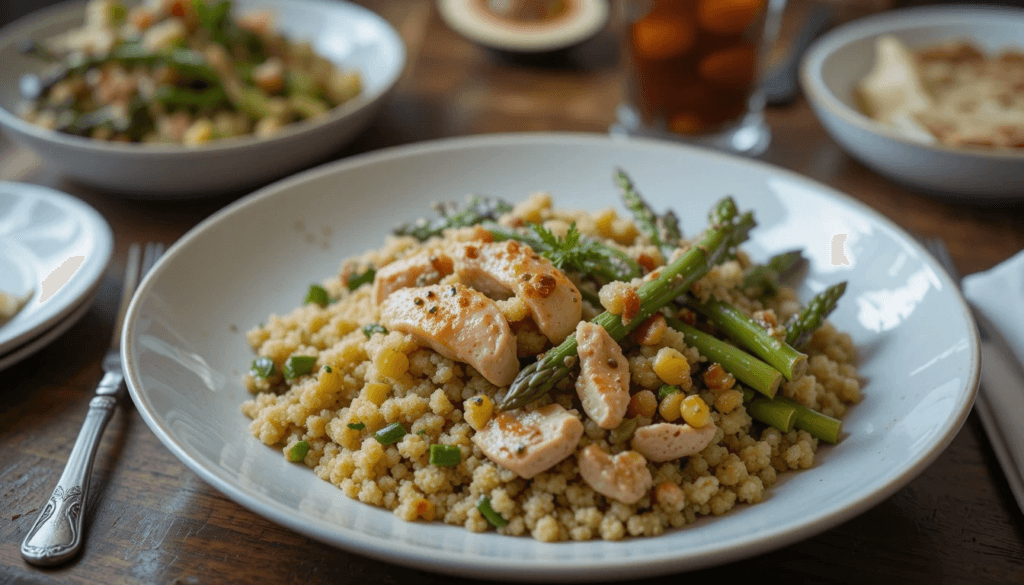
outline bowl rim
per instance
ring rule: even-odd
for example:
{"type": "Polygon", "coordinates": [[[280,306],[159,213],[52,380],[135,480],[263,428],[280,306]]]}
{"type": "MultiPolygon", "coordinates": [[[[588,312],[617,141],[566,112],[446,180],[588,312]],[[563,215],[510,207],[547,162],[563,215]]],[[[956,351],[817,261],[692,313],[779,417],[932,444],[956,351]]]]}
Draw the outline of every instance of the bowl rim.
{"type": "MultiPolygon", "coordinates": [[[[396,85],[407,65],[407,49],[402,37],[392,24],[378,14],[358,4],[345,0],[260,0],[280,7],[274,10],[287,10],[294,7],[322,7],[336,10],[342,5],[347,9],[362,13],[363,17],[373,20],[386,32],[387,42],[397,50],[398,61],[394,70],[387,73],[380,88],[372,93],[363,92],[354,99],[333,108],[316,120],[307,119],[286,124],[274,136],[258,137],[252,134],[216,140],[199,147],[193,147],[177,144],[123,143],[61,133],[28,122],[0,105],[0,127],[44,141],[80,150],[91,150],[111,154],[145,157],[162,156],[182,156],[254,148],[276,143],[281,145],[307,132],[331,125],[359,112],[369,109],[396,85]]],[[[88,0],[68,0],[46,8],[34,11],[0,28],[0,53],[21,39],[30,36],[32,31],[48,24],[65,19],[74,11],[83,11],[88,0]]]]}
{"type": "MultiPolygon", "coordinates": [[[[1024,8],[1004,6],[976,6],[955,5],[947,7],[911,7],[877,14],[846,23],[820,37],[805,54],[800,67],[800,83],[811,104],[822,108],[846,122],[862,130],[878,135],[906,146],[924,149],[940,154],[963,156],[979,159],[993,159],[1024,162],[1024,149],[971,149],[913,140],[874,120],[842,102],[822,79],[822,70],[826,59],[852,42],[879,37],[884,34],[896,34],[907,29],[925,29],[942,24],[964,24],[963,18],[988,18],[997,17],[1015,19],[1024,27],[1024,8]]],[[[960,36],[972,40],[968,34],[960,36]]]]}

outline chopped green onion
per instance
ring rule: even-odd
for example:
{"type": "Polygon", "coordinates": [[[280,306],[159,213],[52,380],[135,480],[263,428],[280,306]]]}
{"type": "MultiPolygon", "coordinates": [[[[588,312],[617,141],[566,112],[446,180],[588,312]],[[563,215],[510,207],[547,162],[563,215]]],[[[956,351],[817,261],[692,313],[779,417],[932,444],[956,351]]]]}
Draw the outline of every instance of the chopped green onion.
{"type": "Polygon", "coordinates": [[[310,445],[307,441],[303,440],[298,442],[293,446],[291,448],[288,453],[288,460],[292,462],[302,462],[310,449],[310,445]]]}
{"type": "Polygon", "coordinates": [[[459,447],[455,445],[449,445],[434,444],[430,446],[429,464],[437,466],[450,467],[458,465],[461,461],[461,451],[459,447]]]}
{"type": "Polygon", "coordinates": [[[331,301],[329,294],[325,288],[318,284],[312,284],[309,288],[304,304],[313,303],[325,308],[331,301]]]}
{"type": "Polygon", "coordinates": [[[373,282],[376,273],[375,269],[371,267],[361,274],[348,276],[347,286],[350,291],[354,291],[355,290],[364,284],[371,283],[373,282]]]}
{"type": "Polygon", "coordinates": [[[275,372],[275,364],[270,358],[264,357],[256,358],[252,363],[251,368],[249,373],[254,377],[259,378],[266,379],[272,376],[275,372]]]}
{"type": "Polygon", "coordinates": [[[324,368],[323,368],[326,373],[333,373],[333,369],[329,365],[325,365],[324,368]]]}
{"type": "Polygon", "coordinates": [[[679,387],[673,385],[663,384],[658,391],[658,398],[659,402],[669,396],[673,394],[677,393],[681,391],[679,387]]]}
{"type": "Polygon", "coordinates": [[[379,324],[368,324],[361,328],[365,336],[369,339],[375,333],[387,334],[388,332],[386,328],[379,324]]]}
{"type": "Polygon", "coordinates": [[[396,443],[406,435],[406,431],[401,424],[396,422],[391,424],[376,432],[374,438],[383,445],[390,445],[396,443]]]}
{"type": "Polygon", "coordinates": [[[491,505],[489,497],[484,495],[478,499],[476,506],[478,510],[490,524],[498,528],[505,527],[509,522],[494,510],[491,505]]]}
{"type": "Polygon", "coordinates": [[[420,436],[425,436],[427,435],[427,431],[424,429],[420,429],[416,434],[420,436]]]}
{"type": "Polygon", "coordinates": [[[124,22],[127,16],[127,9],[119,2],[110,3],[110,16],[112,24],[119,25],[124,22]]]}
{"type": "Polygon", "coordinates": [[[346,425],[350,429],[359,431],[364,430],[366,426],[365,424],[360,422],[361,423],[350,423],[346,425]]]}
{"type": "Polygon", "coordinates": [[[285,363],[283,370],[285,378],[292,379],[311,372],[317,360],[316,356],[291,356],[285,363]]]}

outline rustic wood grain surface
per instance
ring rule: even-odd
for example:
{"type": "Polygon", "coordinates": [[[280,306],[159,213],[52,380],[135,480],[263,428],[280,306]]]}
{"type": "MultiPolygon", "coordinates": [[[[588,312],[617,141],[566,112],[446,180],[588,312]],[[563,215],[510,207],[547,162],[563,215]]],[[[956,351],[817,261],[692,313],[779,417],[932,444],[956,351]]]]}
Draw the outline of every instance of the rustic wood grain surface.
{"type": "MultiPolygon", "coordinates": [[[[157,203],[121,200],[65,182],[28,152],[0,136],[0,178],[52,185],[82,197],[104,215],[116,233],[116,249],[95,304],[82,321],[43,351],[0,374],[0,583],[399,583],[403,584],[472,582],[376,561],[324,545],[278,526],[232,502],[196,476],[163,447],[131,404],[117,411],[104,436],[85,513],[88,533],[84,552],[70,564],[56,569],[37,569],[22,562],[17,548],[60,474],[101,373],[100,361],[112,324],[127,247],[131,242],[157,239],[172,242],[204,218],[241,194],[186,203],[157,203]]],[[[949,448],[919,476],[887,500],[834,529],[774,552],[704,571],[649,580],[660,583],[768,575],[792,582],[1024,583],[1024,521],[976,415],[972,414],[949,448]]],[[[408,44],[409,64],[395,94],[373,126],[337,157],[389,146],[447,136],[524,130],[607,131],[620,95],[614,27],[585,44],[542,61],[492,53],[457,36],[441,22],[431,1],[387,2],[365,2],[392,22],[408,44]]],[[[988,269],[1024,247],[1022,206],[980,207],[929,198],[879,177],[849,157],[828,137],[803,100],[792,106],[768,112],[775,139],[763,159],[817,179],[857,198],[917,234],[945,237],[962,273],[988,269]]]]}

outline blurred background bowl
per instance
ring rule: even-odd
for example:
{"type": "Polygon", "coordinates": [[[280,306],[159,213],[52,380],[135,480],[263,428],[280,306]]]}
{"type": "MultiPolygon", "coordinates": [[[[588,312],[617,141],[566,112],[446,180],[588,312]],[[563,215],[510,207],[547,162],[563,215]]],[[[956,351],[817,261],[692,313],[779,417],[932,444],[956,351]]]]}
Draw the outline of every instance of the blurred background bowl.
{"type": "Polygon", "coordinates": [[[363,84],[362,94],[318,119],[288,124],[270,138],[248,136],[215,141],[200,147],[159,144],[125,144],[64,134],[34,125],[19,118],[14,112],[22,99],[17,88],[21,75],[42,69],[38,60],[20,53],[18,45],[26,39],[42,39],[83,24],[85,2],[65,3],[24,17],[0,30],[0,125],[12,138],[28,147],[73,180],[130,197],[171,199],[208,195],[252,187],[328,159],[367,125],[400,76],[405,63],[405,46],[400,36],[387,21],[367,9],[346,2],[321,0],[234,0],[235,14],[258,10],[272,10],[275,28],[291,40],[306,40],[323,56],[343,69],[359,69],[363,84]]]}
{"type": "Polygon", "coordinates": [[[1005,201],[1024,198],[1024,150],[961,148],[915,141],[861,113],[854,103],[854,88],[871,69],[875,59],[875,45],[877,37],[888,34],[896,37],[912,50],[959,39],[968,40],[991,56],[1008,47],[1024,48],[1024,9],[956,5],[943,7],[924,7],[882,13],[845,24],[820,38],[809,50],[801,67],[800,82],[813,110],[825,128],[847,152],[877,172],[929,194],[973,201],[1005,201]]]}

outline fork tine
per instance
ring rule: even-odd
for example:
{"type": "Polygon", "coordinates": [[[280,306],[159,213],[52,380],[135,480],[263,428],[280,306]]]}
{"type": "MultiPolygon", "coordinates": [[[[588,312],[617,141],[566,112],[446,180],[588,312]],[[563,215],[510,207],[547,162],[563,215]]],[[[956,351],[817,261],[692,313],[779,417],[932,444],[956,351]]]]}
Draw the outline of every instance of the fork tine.
{"type": "Polygon", "coordinates": [[[164,249],[163,243],[146,243],[143,251],[138,243],[133,243],[129,248],[124,274],[120,304],[114,327],[111,343],[111,347],[119,347],[121,330],[128,307],[139,284],[163,253],[164,249]]]}
{"type": "Polygon", "coordinates": [[[141,272],[141,277],[144,277],[149,272],[165,251],[164,243],[159,242],[150,242],[146,243],[141,272]]]}

